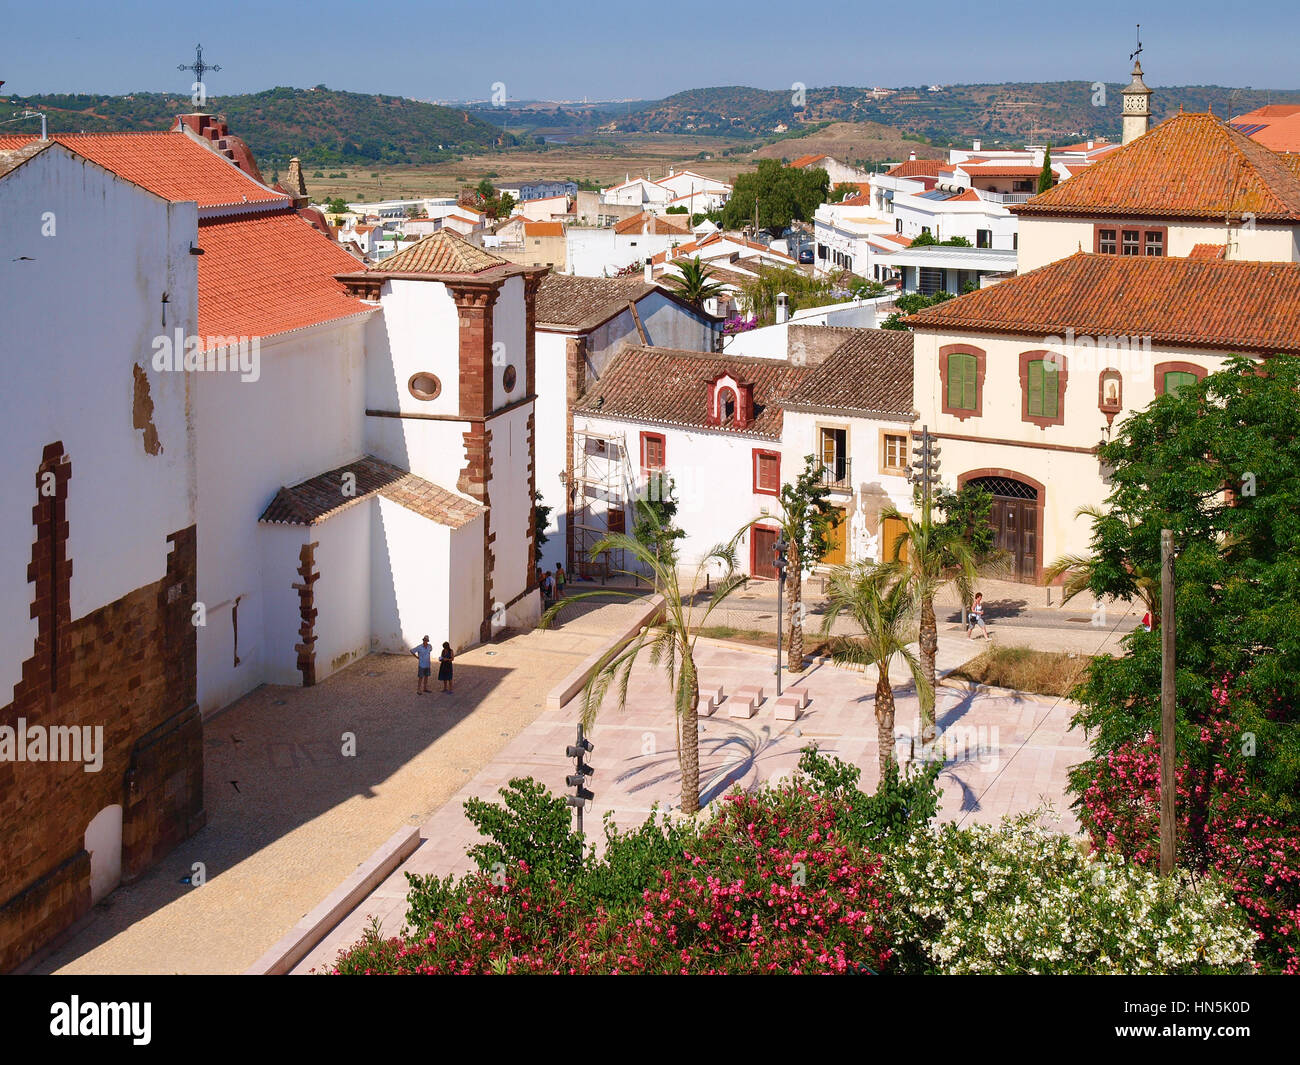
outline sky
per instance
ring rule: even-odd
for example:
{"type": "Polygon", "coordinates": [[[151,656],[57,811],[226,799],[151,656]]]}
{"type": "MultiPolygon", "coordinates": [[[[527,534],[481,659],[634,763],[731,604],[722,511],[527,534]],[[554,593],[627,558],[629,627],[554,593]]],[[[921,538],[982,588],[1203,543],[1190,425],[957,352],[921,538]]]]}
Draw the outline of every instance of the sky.
{"type": "Polygon", "coordinates": [[[770,89],[835,85],[880,86],[1047,80],[1127,81],[1137,22],[1142,22],[1143,66],[1151,86],[1193,84],[1300,90],[1294,54],[1300,35],[1300,4],[1293,0],[1258,0],[1241,19],[1242,6],[1193,0],[1084,1],[1005,0],[965,5],[862,5],[808,5],[785,0],[661,0],[635,5],[597,0],[584,4],[506,0],[489,8],[446,2],[326,0],[176,4],[128,0],[108,2],[45,1],[9,6],[0,29],[0,93],[18,95],[63,92],[189,91],[193,75],[176,70],[203,44],[205,61],[222,67],[205,79],[210,96],[251,92],[282,85],[392,94],[427,100],[488,99],[499,82],[509,100],[657,99],[688,88],[738,84],[770,89]]]}

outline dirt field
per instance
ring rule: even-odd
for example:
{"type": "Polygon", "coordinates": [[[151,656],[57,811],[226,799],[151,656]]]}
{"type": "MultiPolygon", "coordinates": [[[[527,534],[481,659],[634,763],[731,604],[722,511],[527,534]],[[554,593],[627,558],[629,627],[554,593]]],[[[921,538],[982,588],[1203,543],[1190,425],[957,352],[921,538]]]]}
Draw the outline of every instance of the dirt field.
{"type": "Polygon", "coordinates": [[[756,165],[756,154],[721,157],[721,152],[737,142],[712,137],[621,135],[619,141],[551,146],[544,150],[514,150],[468,156],[459,162],[413,167],[309,168],[305,176],[312,198],[342,197],[354,200],[398,199],[426,195],[450,195],[487,177],[499,184],[518,179],[555,177],[594,181],[604,186],[623,181],[628,174],[661,177],[671,168],[689,168],[704,175],[728,180],[756,165]]]}

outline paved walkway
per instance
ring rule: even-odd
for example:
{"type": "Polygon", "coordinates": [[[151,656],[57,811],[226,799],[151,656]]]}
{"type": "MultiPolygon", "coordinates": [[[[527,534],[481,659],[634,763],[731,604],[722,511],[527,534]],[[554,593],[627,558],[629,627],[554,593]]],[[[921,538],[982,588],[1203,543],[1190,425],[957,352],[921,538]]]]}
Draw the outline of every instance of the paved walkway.
{"type": "Polygon", "coordinates": [[[29,968],[43,973],[241,973],[403,825],[421,825],[526,729],[543,709],[547,691],[609,638],[609,633],[636,608],[622,605],[592,606],[554,630],[529,632],[469,650],[456,658],[456,693],[416,696],[412,657],[371,655],[312,689],[266,686],[254,691],[205,724],[207,826],[168,855],[142,879],[111,894],[49,954],[29,968]],[[206,883],[197,887],[182,882],[197,861],[206,866],[206,883]],[[356,757],[341,755],[343,733],[356,735],[356,757]]]}
{"type": "MultiPolygon", "coordinates": [[[[1078,827],[1065,802],[1067,768],[1088,756],[1083,735],[1068,728],[1074,706],[1062,700],[976,691],[965,684],[940,687],[938,720],[946,745],[941,816],[948,820],[994,823],[1007,813],[1030,811],[1049,799],[1064,816],[1059,828],[1073,833],[1078,827]]],[[[796,683],[810,693],[810,707],[797,722],[775,721],[771,698],[751,720],[716,717],[700,719],[701,802],[716,800],[734,785],[750,787],[793,770],[802,747],[810,743],[863,767],[862,787],[872,790],[878,777],[873,677],[822,663],[808,669],[796,683]]],[[[374,915],[391,934],[400,930],[405,917],[406,872],[443,875],[472,868],[464,850],[478,839],[461,806],[468,797],[496,798],[498,789],[516,776],[532,776],[560,794],[573,761],[564,757],[565,746],[572,742],[579,708],[577,699],[563,709],[541,713],[423,826],[421,847],[344,920],[293,971],[325,971],[339,950],[357,941],[374,915]]],[[[642,663],[633,673],[626,710],[607,709],[591,732],[594,800],[586,815],[589,835],[599,836],[602,816],[608,813],[624,828],[643,822],[655,802],[666,808],[678,805],[680,782],[672,719],[664,676],[642,663]]],[[[768,654],[715,643],[701,644],[698,660],[703,684],[722,682],[730,690],[747,683],[772,684],[768,654]]],[[[906,759],[919,725],[917,701],[896,668],[898,751],[906,759]]],[[[972,656],[965,636],[941,636],[939,669],[952,669],[972,656]]]]}

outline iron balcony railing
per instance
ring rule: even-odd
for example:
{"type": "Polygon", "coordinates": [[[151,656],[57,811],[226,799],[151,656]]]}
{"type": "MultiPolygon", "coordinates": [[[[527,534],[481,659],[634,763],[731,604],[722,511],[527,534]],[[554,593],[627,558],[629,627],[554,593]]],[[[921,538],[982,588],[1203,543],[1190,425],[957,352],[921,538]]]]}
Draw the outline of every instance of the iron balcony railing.
{"type": "Polygon", "coordinates": [[[824,463],[822,467],[822,484],[835,489],[852,489],[852,460],[848,458],[841,458],[829,463],[824,463]]]}

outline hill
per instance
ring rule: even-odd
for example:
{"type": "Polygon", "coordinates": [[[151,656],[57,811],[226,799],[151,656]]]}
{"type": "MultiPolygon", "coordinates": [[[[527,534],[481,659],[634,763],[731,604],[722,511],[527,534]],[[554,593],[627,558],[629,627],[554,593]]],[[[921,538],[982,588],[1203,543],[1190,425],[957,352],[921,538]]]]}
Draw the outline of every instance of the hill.
{"type": "Polygon", "coordinates": [[[842,162],[866,168],[875,163],[905,159],[911,150],[920,150],[924,145],[924,138],[903,135],[896,129],[874,122],[861,123],[833,122],[804,136],[782,139],[758,149],[753,154],[758,158],[793,159],[806,154],[826,154],[842,162]]]}
{"type": "MultiPolygon", "coordinates": [[[[768,138],[784,125],[794,134],[801,128],[824,122],[874,122],[939,144],[958,145],[980,137],[988,148],[1096,136],[1119,137],[1122,82],[1105,84],[1104,104],[1093,106],[1099,95],[1092,83],[1072,81],[965,85],[887,89],[833,87],[805,89],[804,107],[795,108],[794,92],[732,86],[689,90],[612,117],[603,128],[610,132],[631,131],[667,133],[699,132],[768,138]]],[[[1153,117],[1159,122],[1183,109],[1202,112],[1212,108],[1219,115],[1245,112],[1268,103],[1300,103],[1300,92],[1240,89],[1218,86],[1154,86],[1153,117]]]]}
{"type": "MultiPolygon", "coordinates": [[[[232,131],[245,140],[266,172],[285,165],[290,156],[299,156],[306,165],[387,164],[433,163],[494,146],[510,146],[517,139],[464,109],[449,108],[399,97],[342,92],[320,86],[314,89],[277,88],[253,94],[233,95],[211,100],[207,108],[225,116],[232,131]]],[[[194,109],[188,96],[138,92],[127,96],[47,95],[9,99],[12,104],[47,112],[50,132],[143,131],[170,128],[177,115],[194,109]]]]}

